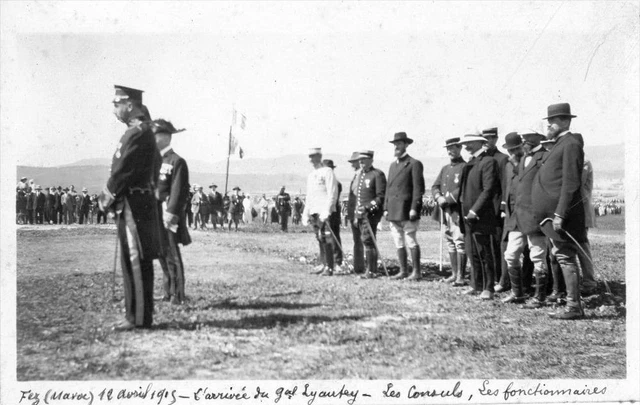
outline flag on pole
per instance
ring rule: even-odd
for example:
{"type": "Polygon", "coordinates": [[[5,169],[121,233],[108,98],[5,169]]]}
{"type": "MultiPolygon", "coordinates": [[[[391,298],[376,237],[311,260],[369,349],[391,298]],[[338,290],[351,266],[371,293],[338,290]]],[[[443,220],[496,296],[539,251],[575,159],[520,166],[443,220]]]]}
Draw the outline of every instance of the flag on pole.
{"type": "Polygon", "coordinates": [[[235,126],[237,122],[237,112],[234,108],[232,116],[232,126],[235,126]]]}
{"type": "Polygon", "coordinates": [[[235,154],[238,147],[238,140],[236,137],[231,134],[230,145],[230,154],[235,154]]]}
{"type": "Polygon", "coordinates": [[[242,114],[241,115],[241,121],[240,125],[241,129],[243,129],[244,130],[246,126],[246,116],[242,114]]]}
{"type": "Polygon", "coordinates": [[[244,155],[244,152],[242,148],[243,147],[239,147],[239,155],[240,159],[242,159],[244,155]]]}

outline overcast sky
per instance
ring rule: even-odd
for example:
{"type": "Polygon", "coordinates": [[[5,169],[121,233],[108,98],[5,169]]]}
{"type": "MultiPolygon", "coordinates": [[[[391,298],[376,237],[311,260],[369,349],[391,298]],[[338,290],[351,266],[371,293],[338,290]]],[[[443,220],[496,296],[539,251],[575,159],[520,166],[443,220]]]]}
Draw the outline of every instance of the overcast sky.
{"type": "Polygon", "coordinates": [[[187,159],[217,160],[225,158],[233,106],[248,117],[246,131],[235,128],[247,157],[273,157],[291,153],[305,153],[308,147],[321,146],[328,152],[349,154],[356,149],[372,149],[389,159],[393,152],[387,141],[398,131],[406,131],[416,142],[410,151],[419,158],[442,154],[443,139],[496,125],[502,134],[525,127],[540,126],[548,104],[567,100],[577,116],[572,126],[592,145],[612,144],[638,138],[639,120],[638,2],[514,2],[344,3],[100,2],[2,2],[2,110],[2,154],[22,165],[59,165],[85,158],[110,158],[125,127],[111,113],[114,83],[145,90],[144,100],[154,118],[166,118],[187,131],[175,136],[174,147],[187,159]]]}

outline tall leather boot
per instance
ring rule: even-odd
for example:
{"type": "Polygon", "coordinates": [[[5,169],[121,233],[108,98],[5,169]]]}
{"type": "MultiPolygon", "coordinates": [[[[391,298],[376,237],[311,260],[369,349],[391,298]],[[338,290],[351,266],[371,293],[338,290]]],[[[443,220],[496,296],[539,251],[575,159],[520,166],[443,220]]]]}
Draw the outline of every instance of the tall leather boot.
{"type": "Polygon", "coordinates": [[[377,270],[377,253],[375,249],[367,247],[365,252],[366,270],[365,274],[360,277],[366,279],[375,278],[377,270]]]}
{"type": "Polygon", "coordinates": [[[402,247],[397,249],[397,253],[399,261],[400,270],[399,273],[391,277],[389,277],[393,280],[398,280],[406,278],[408,274],[407,267],[407,252],[405,248],[406,247],[402,247]]]}
{"type": "Polygon", "coordinates": [[[319,275],[324,276],[329,276],[333,275],[334,267],[335,263],[334,262],[333,244],[329,242],[325,242],[324,245],[325,261],[327,268],[319,275]]]}
{"type": "Polygon", "coordinates": [[[457,278],[458,267],[457,260],[457,254],[454,250],[454,252],[449,252],[449,256],[450,258],[452,275],[444,280],[445,282],[450,283],[454,282],[457,278]]]}
{"type": "Polygon", "coordinates": [[[549,314],[551,318],[556,319],[568,320],[582,318],[584,315],[580,297],[580,278],[578,268],[576,263],[561,263],[561,265],[567,292],[567,304],[565,308],[557,312],[549,314]]]}
{"type": "Polygon", "coordinates": [[[453,286],[460,287],[465,285],[465,275],[467,262],[467,258],[466,253],[462,252],[457,252],[457,267],[458,265],[457,273],[457,279],[453,282],[453,286]]]}
{"type": "Polygon", "coordinates": [[[413,267],[412,272],[407,278],[407,280],[414,280],[416,281],[421,279],[420,260],[420,250],[419,246],[415,246],[415,247],[410,249],[413,267]]]}
{"type": "Polygon", "coordinates": [[[357,274],[361,274],[365,272],[365,267],[364,250],[362,242],[359,241],[354,243],[353,254],[354,272],[357,274]]]}
{"type": "Polygon", "coordinates": [[[519,303],[524,301],[525,299],[522,286],[521,267],[508,267],[507,271],[510,281],[511,289],[511,293],[507,297],[502,300],[503,303],[519,303]]]}
{"type": "Polygon", "coordinates": [[[530,309],[534,309],[539,308],[546,305],[546,281],[547,277],[546,274],[538,269],[534,269],[534,275],[535,285],[534,296],[529,299],[523,307],[530,309]]]}

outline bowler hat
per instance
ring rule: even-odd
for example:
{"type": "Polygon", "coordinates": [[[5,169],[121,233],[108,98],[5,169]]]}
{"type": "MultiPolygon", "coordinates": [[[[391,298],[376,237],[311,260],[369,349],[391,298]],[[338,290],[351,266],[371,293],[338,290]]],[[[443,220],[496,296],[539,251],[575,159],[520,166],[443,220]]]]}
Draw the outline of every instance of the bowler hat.
{"type": "Polygon", "coordinates": [[[482,132],[482,136],[486,138],[486,137],[493,136],[497,137],[498,135],[498,128],[496,127],[491,127],[493,128],[488,128],[483,130],[482,132]]]}
{"type": "Polygon", "coordinates": [[[502,145],[502,147],[508,150],[522,146],[523,144],[521,136],[516,132],[510,132],[512,133],[508,133],[505,137],[505,144],[502,145]]]}
{"type": "Polygon", "coordinates": [[[310,156],[321,154],[322,154],[322,152],[321,148],[310,148],[308,154],[310,156]]]}
{"type": "Polygon", "coordinates": [[[358,152],[358,159],[365,158],[373,158],[374,154],[374,151],[370,150],[362,150],[358,152]]]}
{"type": "Polygon", "coordinates": [[[336,165],[335,167],[333,160],[329,159],[326,159],[322,161],[323,165],[330,168],[335,169],[336,165]]]}
{"type": "Polygon", "coordinates": [[[136,101],[142,102],[142,95],[143,91],[141,90],[131,88],[119,85],[114,85],[115,90],[115,94],[113,102],[119,102],[123,100],[127,100],[136,101]]]}
{"type": "Polygon", "coordinates": [[[560,103],[554,104],[548,106],[548,116],[542,119],[548,120],[549,118],[562,116],[574,118],[577,116],[571,114],[571,109],[569,103],[560,103]]]}
{"type": "Polygon", "coordinates": [[[152,122],[152,126],[154,134],[159,133],[173,134],[185,131],[185,129],[176,129],[171,122],[167,121],[163,119],[157,119],[152,122]]]}
{"type": "Polygon", "coordinates": [[[399,132],[394,134],[394,139],[391,141],[388,142],[393,143],[402,141],[407,143],[408,144],[414,143],[413,142],[413,140],[407,136],[408,135],[404,132],[399,132]]]}
{"type": "Polygon", "coordinates": [[[444,147],[454,146],[455,145],[459,145],[460,138],[459,137],[455,137],[446,140],[445,143],[444,147]]]}
{"type": "Polygon", "coordinates": [[[484,137],[476,134],[466,134],[459,142],[459,144],[461,144],[478,141],[484,142],[488,141],[484,137]]]}
{"type": "Polygon", "coordinates": [[[349,160],[347,161],[350,163],[356,162],[358,161],[358,157],[359,153],[356,151],[354,152],[353,152],[349,160]]]}

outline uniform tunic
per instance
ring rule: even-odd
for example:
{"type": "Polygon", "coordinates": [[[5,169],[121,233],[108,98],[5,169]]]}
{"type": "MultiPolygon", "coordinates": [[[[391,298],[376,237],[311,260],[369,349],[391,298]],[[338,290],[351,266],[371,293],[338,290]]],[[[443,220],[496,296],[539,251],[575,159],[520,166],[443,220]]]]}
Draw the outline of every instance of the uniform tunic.
{"type": "Polygon", "coordinates": [[[361,242],[367,247],[374,248],[374,241],[370,232],[366,229],[368,220],[369,226],[375,238],[377,231],[377,226],[383,214],[383,207],[387,183],[386,177],[382,171],[371,166],[368,170],[362,169],[358,172],[355,182],[357,189],[355,195],[355,219],[360,232],[361,242]]]}

